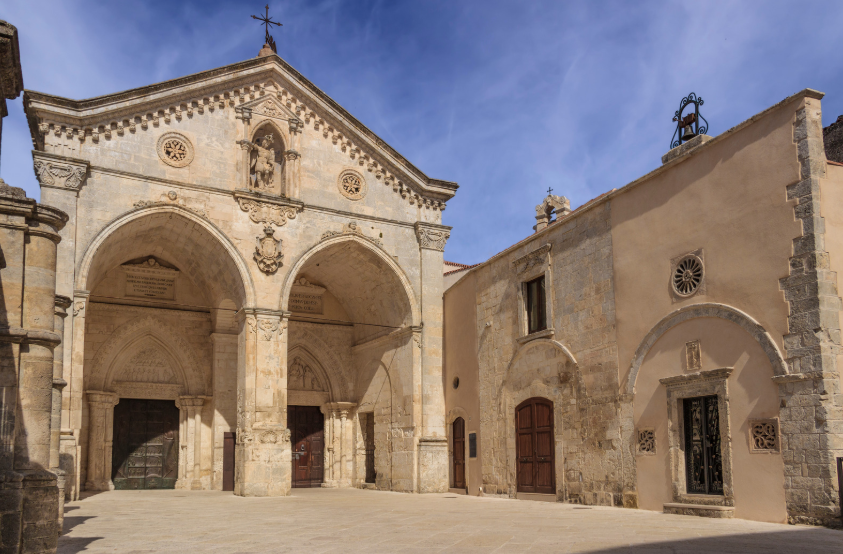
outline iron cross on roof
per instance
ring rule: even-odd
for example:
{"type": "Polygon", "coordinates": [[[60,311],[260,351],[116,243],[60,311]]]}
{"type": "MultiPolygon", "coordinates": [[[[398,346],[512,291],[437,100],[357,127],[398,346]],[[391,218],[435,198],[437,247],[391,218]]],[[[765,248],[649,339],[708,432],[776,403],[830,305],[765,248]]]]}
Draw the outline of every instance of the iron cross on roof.
{"type": "Polygon", "coordinates": [[[551,194],[553,190],[552,188],[548,188],[548,192],[547,190],[548,195],[552,195],[551,194]]]}
{"type": "Polygon", "coordinates": [[[271,20],[273,19],[268,15],[269,6],[266,4],[266,12],[265,16],[259,16],[251,15],[252,18],[261,22],[265,25],[265,43],[270,46],[273,51],[277,53],[276,46],[273,37],[269,34],[269,29],[273,25],[278,26],[282,26],[282,24],[271,20]]]}

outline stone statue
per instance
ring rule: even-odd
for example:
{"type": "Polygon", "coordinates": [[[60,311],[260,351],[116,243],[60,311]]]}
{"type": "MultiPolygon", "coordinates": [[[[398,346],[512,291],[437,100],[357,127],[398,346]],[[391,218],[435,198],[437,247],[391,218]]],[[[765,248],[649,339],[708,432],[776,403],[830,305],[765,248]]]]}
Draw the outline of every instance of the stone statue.
{"type": "Polygon", "coordinates": [[[273,147],[273,134],[268,134],[257,140],[257,144],[243,140],[256,154],[252,161],[250,169],[254,172],[255,178],[254,188],[257,190],[272,190],[274,185],[275,161],[275,150],[273,147]]]}

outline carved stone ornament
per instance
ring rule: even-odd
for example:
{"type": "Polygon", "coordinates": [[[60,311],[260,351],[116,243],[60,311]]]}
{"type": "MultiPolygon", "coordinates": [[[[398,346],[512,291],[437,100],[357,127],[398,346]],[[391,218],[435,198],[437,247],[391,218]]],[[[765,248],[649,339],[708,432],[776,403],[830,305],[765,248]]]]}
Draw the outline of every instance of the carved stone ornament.
{"type": "Polygon", "coordinates": [[[526,272],[534,267],[544,264],[547,260],[548,254],[551,249],[551,244],[545,244],[545,245],[519,258],[512,262],[514,268],[516,269],[517,273],[522,273],[526,272]]]}
{"type": "Polygon", "coordinates": [[[274,238],[274,229],[270,226],[264,227],[264,237],[256,237],[256,247],[254,257],[260,270],[267,274],[275,273],[281,265],[284,256],[280,249],[282,241],[274,238]]]}
{"type": "Polygon", "coordinates": [[[340,193],[347,198],[351,200],[361,200],[366,196],[367,190],[367,185],[363,176],[354,170],[346,170],[340,173],[337,183],[340,193]]]}
{"type": "Polygon", "coordinates": [[[137,209],[159,206],[166,206],[177,205],[198,215],[204,218],[208,218],[205,210],[199,207],[188,205],[185,203],[184,199],[180,198],[177,192],[171,190],[164,194],[161,194],[158,200],[140,200],[133,203],[133,207],[137,209]]]}
{"type": "Polygon", "coordinates": [[[313,391],[323,392],[325,389],[315,371],[305,362],[297,356],[290,365],[288,376],[288,389],[292,390],[313,391]]]}
{"type": "Polygon", "coordinates": [[[192,144],[189,139],[180,133],[172,132],[167,132],[160,137],[157,143],[157,151],[159,156],[163,162],[171,166],[179,168],[184,167],[190,164],[194,157],[194,149],[192,144]]]}
{"type": "Polygon", "coordinates": [[[247,212],[251,221],[256,223],[273,224],[280,227],[286,225],[287,221],[291,219],[295,219],[298,213],[303,210],[301,206],[280,204],[280,203],[260,201],[250,197],[235,192],[235,196],[242,211],[247,212]]]}
{"type": "Polygon", "coordinates": [[[779,439],[779,423],[778,418],[772,418],[770,419],[749,420],[750,440],[750,452],[757,453],[780,452],[779,439]]]}
{"type": "Polygon", "coordinates": [[[440,251],[444,251],[446,243],[450,235],[449,229],[445,228],[430,227],[423,225],[417,224],[416,229],[417,237],[421,248],[440,251]]]}
{"type": "Polygon", "coordinates": [[[350,234],[358,236],[367,240],[379,246],[383,247],[383,243],[379,238],[371,237],[365,234],[357,223],[352,221],[343,225],[342,232],[331,231],[327,231],[321,235],[320,240],[324,241],[335,236],[347,235],[350,234]]]}
{"type": "Polygon", "coordinates": [[[270,341],[279,327],[278,321],[271,320],[267,319],[260,319],[258,322],[261,332],[261,336],[262,340],[266,341],[270,341]]]}
{"type": "Polygon", "coordinates": [[[34,170],[41,186],[49,186],[73,190],[79,190],[86,176],[87,170],[85,166],[65,163],[43,159],[36,159],[34,162],[34,170]]]}
{"type": "Polygon", "coordinates": [[[655,434],[654,429],[650,428],[643,428],[637,430],[637,450],[640,455],[656,455],[655,434]]]}

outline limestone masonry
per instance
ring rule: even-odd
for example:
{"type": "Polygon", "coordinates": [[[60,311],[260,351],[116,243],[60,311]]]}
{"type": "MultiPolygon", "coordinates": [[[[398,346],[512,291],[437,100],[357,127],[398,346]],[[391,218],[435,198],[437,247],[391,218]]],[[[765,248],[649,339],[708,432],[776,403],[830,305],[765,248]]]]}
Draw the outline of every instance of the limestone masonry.
{"type": "Polygon", "coordinates": [[[16,28],[0,21],[1,102],[22,95],[33,141],[33,169],[41,188],[41,204],[0,181],[2,446],[0,458],[0,552],[55,552],[65,504],[86,491],[154,489],[220,490],[247,497],[287,496],[294,487],[364,488],[414,493],[457,492],[766,521],[840,525],[838,466],[843,455],[838,274],[843,264],[843,180],[838,126],[822,131],[819,92],[806,89],[717,137],[698,136],[666,154],[660,169],[572,210],[566,197],[550,195],[536,207],[536,233],[475,267],[442,261],[450,230],[441,215],[458,185],[427,176],[264,45],[257,58],[150,86],[79,101],[23,89],[16,28]]]}

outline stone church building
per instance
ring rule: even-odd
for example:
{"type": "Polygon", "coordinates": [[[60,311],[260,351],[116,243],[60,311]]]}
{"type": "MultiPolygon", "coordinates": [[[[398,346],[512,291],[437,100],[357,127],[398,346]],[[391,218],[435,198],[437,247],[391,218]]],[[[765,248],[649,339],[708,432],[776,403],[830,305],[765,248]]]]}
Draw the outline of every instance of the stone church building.
{"type": "Polygon", "coordinates": [[[843,263],[843,219],[833,207],[843,201],[843,165],[825,159],[819,92],[805,90],[715,138],[700,135],[670,151],[654,172],[572,210],[564,197],[548,196],[536,210],[536,233],[475,267],[442,261],[449,230],[441,215],[457,184],[428,177],[265,46],[254,59],[149,86],[81,101],[23,89],[15,27],[0,27],[3,101],[23,94],[42,202],[0,183],[2,411],[0,470],[0,552],[54,551],[65,500],[78,500],[81,492],[132,489],[224,490],[243,496],[285,496],[295,487],[354,487],[420,493],[449,491],[763,520],[833,524],[840,515],[837,459],[843,455],[838,269],[843,263]]]}

